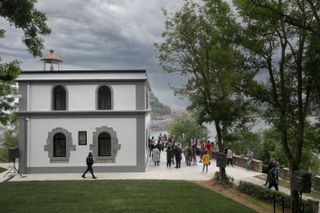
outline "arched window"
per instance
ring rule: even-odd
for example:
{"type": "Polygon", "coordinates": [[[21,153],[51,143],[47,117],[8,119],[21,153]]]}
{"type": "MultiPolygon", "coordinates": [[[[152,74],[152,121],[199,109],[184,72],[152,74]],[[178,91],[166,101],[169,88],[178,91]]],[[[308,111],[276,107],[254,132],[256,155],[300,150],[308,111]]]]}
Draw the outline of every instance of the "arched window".
{"type": "Polygon", "coordinates": [[[56,110],[66,110],[66,91],[64,87],[60,86],[56,86],[53,90],[53,109],[56,110]]]}
{"type": "Polygon", "coordinates": [[[105,132],[102,132],[98,137],[98,156],[111,156],[111,138],[109,134],[105,132]]]}
{"type": "Polygon", "coordinates": [[[105,86],[101,86],[98,90],[98,110],[106,110],[111,109],[111,92],[109,87],[105,86]]]}
{"type": "Polygon", "coordinates": [[[61,133],[58,133],[54,135],[53,140],[53,157],[66,157],[66,139],[65,135],[61,133]]]}

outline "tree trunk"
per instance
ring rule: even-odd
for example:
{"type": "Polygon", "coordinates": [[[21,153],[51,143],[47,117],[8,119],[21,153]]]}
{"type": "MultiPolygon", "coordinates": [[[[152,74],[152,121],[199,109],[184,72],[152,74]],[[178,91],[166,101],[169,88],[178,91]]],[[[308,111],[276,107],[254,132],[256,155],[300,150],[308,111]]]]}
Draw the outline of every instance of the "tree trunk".
{"type": "Polygon", "coordinates": [[[296,166],[297,165],[291,165],[290,161],[289,164],[291,177],[290,175],[290,185],[291,195],[290,193],[291,199],[291,212],[294,213],[300,213],[300,203],[299,196],[298,192],[293,190],[293,172],[297,170],[298,170],[296,166]]]}
{"type": "MultiPolygon", "coordinates": [[[[224,149],[222,141],[222,133],[220,125],[220,122],[216,121],[215,122],[215,126],[217,134],[217,141],[219,148],[219,152],[223,152],[224,149]]],[[[226,172],[226,169],[223,167],[219,167],[220,177],[221,184],[223,185],[228,183],[226,172]]]]}

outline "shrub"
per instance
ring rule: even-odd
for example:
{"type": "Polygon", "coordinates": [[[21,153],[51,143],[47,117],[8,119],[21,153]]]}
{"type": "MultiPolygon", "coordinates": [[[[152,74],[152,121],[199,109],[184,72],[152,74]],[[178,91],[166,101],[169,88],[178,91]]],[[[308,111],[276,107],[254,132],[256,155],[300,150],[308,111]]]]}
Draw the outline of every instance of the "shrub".
{"type": "MultiPolygon", "coordinates": [[[[262,200],[273,203],[274,197],[275,196],[276,205],[281,206],[282,206],[282,201],[284,201],[284,205],[286,209],[291,207],[291,200],[290,196],[281,192],[275,191],[258,185],[243,181],[240,181],[239,188],[239,190],[243,193],[247,194],[256,198],[262,200]]],[[[303,201],[303,204],[305,208],[305,212],[313,212],[311,206],[309,206],[307,201],[303,201]]]]}
{"type": "Polygon", "coordinates": [[[282,199],[284,199],[284,204],[286,208],[290,208],[291,204],[290,196],[286,194],[276,191],[271,190],[267,188],[254,184],[242,181],[240,181],[239,188],[240,191],[244,193],[252,196],[265,201],[274,203],[273,202],[274,198],[274,194],[275,196],[276,204],[280,206],[281,204],[282,206],[282,199]]]}
{"type": "MultiPolygon", "coordinates": [[[[226,181],[228,181],[224,184],[228,185],[232,185],[233,187],[234,183],[234,178],[230,176],[227,175],[226,181]]],[[[220,172],[218,171],[216,172],[215,172],[214,176],[214,180],[220,181],[221,180],[220,176],[220,172]]]]}

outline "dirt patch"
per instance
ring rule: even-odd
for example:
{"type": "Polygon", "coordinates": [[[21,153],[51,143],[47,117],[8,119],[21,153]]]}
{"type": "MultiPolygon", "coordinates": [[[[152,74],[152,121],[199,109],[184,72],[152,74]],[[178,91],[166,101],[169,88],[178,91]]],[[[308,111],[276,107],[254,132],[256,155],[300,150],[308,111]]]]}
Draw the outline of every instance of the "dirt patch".
{"type": "MultiPolygon", "coordinates": [[[[262,201],[245,194],[242,193],[235,188],[234,187],[226,186],[222,186],[215,182],[217,181],[192,181],[195,183],[202,186],[210,189],[215,192],[220,194],[246,206],[260,213],[268,213],[273,212],[273,205],[262,201]]],[[[278,209],[277,207],[276,212],[282,212],[282,211],[279,207],[278,209]]],[[[287,212],[291,212],[289,211],[284,211],[287,212]]]]}

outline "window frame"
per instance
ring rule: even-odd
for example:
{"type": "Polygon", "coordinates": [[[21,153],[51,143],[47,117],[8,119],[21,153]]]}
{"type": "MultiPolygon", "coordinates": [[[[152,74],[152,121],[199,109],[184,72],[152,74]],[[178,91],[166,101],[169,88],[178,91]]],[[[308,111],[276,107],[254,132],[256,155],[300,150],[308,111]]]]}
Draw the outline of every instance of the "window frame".
{"type": "Polygon", "coordinates": [[[99,110],[112,110],[113,108],[113,93],[111,87],[106,85],[100,85],[102,86],[98,86],[96,92],[96,109],[99,110]],[[101,97],[102,98],[106,99],[106,103],[102,103],[101,97]],[[105,93],[103,93],[102,89],[106,89],[105,93]],[[104,94],[107,97],[103,97],[104,94]]]}
{"type": "Polygon", "coordinates": [[[52,88],[52,110],[56,111],[60,111],[67,110],[68,106],[68,92],[65,86],[61,85],[54,85],[52,88]],[[60,97],[61,100],[57,101],[58,97],[60,97]],[[60,106],[58,108],[58,102],[60,102],[60,106]],[[61,95],[61,96],[57,96],[57,94],[61,95]],[[55,91],[58,90],[59,90],[60,88],[60,91],[55,91]]]}
{"type": "Polygon", "coordinates": [[[53,129],[49,132],[48,133],[47,143],[44,146],[44,151],[48,152],[48,156],[50,163],[65,163],[69,162],[71,151],[75,151],[76,149],[76,145],[73,145],[72,142],[72,133],[63,128],[59,127],[58,127],[54,129],[53,129]],[[57,133],[61,133],[65,136],[66,140],[66,156],[64,157],[55,157],[54,154],[54,137],[57,133]]]}
{"type": "Polygon", "coordinates": [[[117,134],[112,127],[102,126],[101,127],[97,127],[95,131],[93,133],[93,142],[91,146],[90,144],[90,149],[92,152],[94,158],[97,163],[115,163],[118,152],[121,148],[121,144],[119,144],[117,136],[117,134]],[[99,156],[99,137],[101,133],[102,133],[105,132],[110,135],[111,149],[111,155],[109,156],[99,156]]]}
{"type": "Polygon", "coordinates": [[[87,131],[78,131],[78,145],[81,146],[86,146],[87,144],[87,131]],[[84,134],[84,138],[82,138],[83,136],[81,138],[81,134],[84,134]],[[80,140],[83,139],[85,140],[80,140]]]}
{"type": "Polygon", "coordinates": [[[66,156],[66,137],[63,133],[59,132],[57,133],[55,133],[53,137],[53,157],[56,158],[65,158],[66,156]],[[63,146],[62,150],[63,148],[64,150],[58,153],[57,152],[57,147],[58,149],[60,145],[61,146],[60,149],[63,146]],[[59,155],[62,153],[64,155],[59,155]],[[59,137],[62,136],[64,137],[59,137]]]}
{"type": "Polygon", "coordinates": [[[112,148],[111,137],[109,133],[105,132],[101,132],[98,136],[98,156],[101,157],[110,157],[112,154],[112,148]],[[104,144],[101,143],[106,143],[105,146],[107,146],[103,149],[105,149],[105,153],[102,153],[102,148],[101,148],[104,144]],[[102,139],[104,140],[106,141],[102,141],[102,139]]]}

